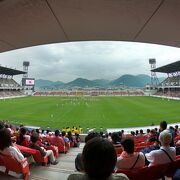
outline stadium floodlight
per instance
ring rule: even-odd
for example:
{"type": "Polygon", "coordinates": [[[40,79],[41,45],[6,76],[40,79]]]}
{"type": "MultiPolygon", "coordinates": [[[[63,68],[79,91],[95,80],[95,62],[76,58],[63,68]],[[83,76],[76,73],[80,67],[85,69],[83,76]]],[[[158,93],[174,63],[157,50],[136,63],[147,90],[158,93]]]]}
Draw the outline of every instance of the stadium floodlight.
{"type": "Polygon", "coordinates": [[[149,60],[149,64],[156,64],[156,59],[154,58],[150,58],[149,60]]]}
{"type": "Polygon", "coordinates": [[[30,62],[28,61],[23,61],[23,66],[30,66],[30,62]]]}

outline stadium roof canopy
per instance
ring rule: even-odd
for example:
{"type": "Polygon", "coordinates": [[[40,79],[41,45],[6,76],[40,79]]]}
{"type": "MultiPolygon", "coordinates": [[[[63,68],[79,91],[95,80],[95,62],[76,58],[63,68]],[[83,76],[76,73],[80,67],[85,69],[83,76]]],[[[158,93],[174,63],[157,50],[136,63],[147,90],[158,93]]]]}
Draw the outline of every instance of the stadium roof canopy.
{"type": "Polygon", "coordinates": [[[180,30],[180,25],[179,21],[180,17],[180,0],[111,0],[0,0],[0,52],[38,45],[53,43],[77,41],[100,40],[115,40],[154,43],[180,47],[180,38],[179,34],[180,30]]]}
{"type": "Polygon", "coordinates": [[[26,72],[18,70],[5,67],[0,66],[0,74],[6,75],[10,75],[13,76],[14,75],[25,74],[26,72]]]}
{"type": "Polygon", "coordinates": [[[180,61],[176,61],[176,62],[163,66],[152,70],[154,72],[169,73],[180,72],[180,61]]]}

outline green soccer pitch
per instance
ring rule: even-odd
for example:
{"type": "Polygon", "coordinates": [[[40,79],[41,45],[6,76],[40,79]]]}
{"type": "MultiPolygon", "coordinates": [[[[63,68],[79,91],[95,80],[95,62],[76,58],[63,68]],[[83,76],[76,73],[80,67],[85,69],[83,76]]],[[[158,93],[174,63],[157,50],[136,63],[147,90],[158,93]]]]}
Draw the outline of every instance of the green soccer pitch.
{"type": "Polygon", "coordinates": [[[20,124],[32,126],[39,126],[45,128],[49,127],[54,129],[58,128],[60,129],[64,127],[80,126],[84,128],[95,128],[120,128],[129,127],[148,126],[153,123],[158,125],[160,121],[165,120],[169,123],[173,123],[180,122],[180,101],[174,100],[169,100],[160,98],[150,97],[119,97],[114,97],[27,97],[21,98],[0,100],[0,120],[8,120],[12,123],[16,124],[20,124]]]}

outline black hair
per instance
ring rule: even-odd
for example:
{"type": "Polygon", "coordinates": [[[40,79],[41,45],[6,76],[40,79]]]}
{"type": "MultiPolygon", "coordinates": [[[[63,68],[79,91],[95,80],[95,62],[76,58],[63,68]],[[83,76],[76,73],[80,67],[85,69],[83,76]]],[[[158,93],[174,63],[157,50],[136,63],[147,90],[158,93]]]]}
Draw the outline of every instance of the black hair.
{"type": "Polygon", "coordinates": [[[162,121],[161,123],[160,121],[160,127],[161,131],[165,130],[167,127],[167,122],[166,121],[162,121]]]}
{"type": "Polygon", "coordinates": [[[105,179],[109,177],[113,171],[116,163],[117,161],[117,157],[116,152],[112,144],[107,140],[99,137],[95,137],[88,141],[84,147],[82,155],[82,159],[84,167],[84,169],[87,174],[89,178],[96,179],[105,179]]]}
{"type": "Polygon", "coordinates": [[[120,138],[119,133],[115,132],[113,132],[111,136],[112,140],[112,143],[115,144],[119,144],[121,141],[121,136],[120,138]]]}
{"type": "Polygon", "coordinates": [[[99,134],[95,132],[92,132],[88,134],[85,138],[85,143],[86,143],[90,140],[96,137],[99,137],[99,134]]]}
{"type": "Polygon", "coordinates": [[[55,135],[56,137],[60,135],[60,131],[59,130],[55,130],[55,135]]]}
{"type": "Polygon", "coordinates": [[[0,150],[2,150],[2,151],[6,148],[12,145],[11,137],[10,132],[7,128],[2,128],[0,131],[0,150]]]}
{"type": "Polygon", "coordinates": [[[36,143],[39,139],[39,134],[37,132],[33,132],[31,136],[31,139],[32,143],[36,143]]]}
{"type": "Polygon", "coordinates": [[[25,127],[21,127],[20,129],[20,133],[19,137],[18,144],[22,144],[20,143],[25,139],[24,135],[26,134],[27,130],[25,127]]]}
{"type": "Polygon", "coordinates": [[[124,151],[125,151],[129,154],[135,153],[134,152],[134,140],[130,138],[129,138],[125,139],[125,140],[121,142],[122,147],[123,145],[124,151]]]}

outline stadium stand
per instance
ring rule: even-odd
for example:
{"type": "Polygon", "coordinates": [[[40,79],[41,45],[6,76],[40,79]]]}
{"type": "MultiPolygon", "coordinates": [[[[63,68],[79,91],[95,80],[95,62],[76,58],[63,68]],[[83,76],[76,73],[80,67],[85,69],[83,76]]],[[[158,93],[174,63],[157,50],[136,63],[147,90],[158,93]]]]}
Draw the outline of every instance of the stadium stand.
{"type": "Polygon", "coordinates": [[[126,90],[97,90],[91,89],[93,90],[87,90],[85,89],[80,91],[78,90],[70,90],[48,91],[38,91],[34,93],[34,96],[144,96],[144,92],[143,91],[139,91],[131,90],[132,91],[126,90]]]}
{"type": "Polygon", "coordinates": [[[13,78],[14,75],[26,74],[24,73],[26,72],[18,70],[5,67],[1,66],[0,67],[0,98],[15,97],[19,96],[23,96],[25,94],[22,92],[22,88],[21,85],[16,82],[13,78]]]}
{"type": "Polygon", "coordinates": [[[176,61],[176,62],[160,67],[152,70],[154,72],[166,73],[168,77],[162,82],[157,86],[158,90],[154,95],[158,96],[171,97],[180,98],[180,61],[176,61]]]}

